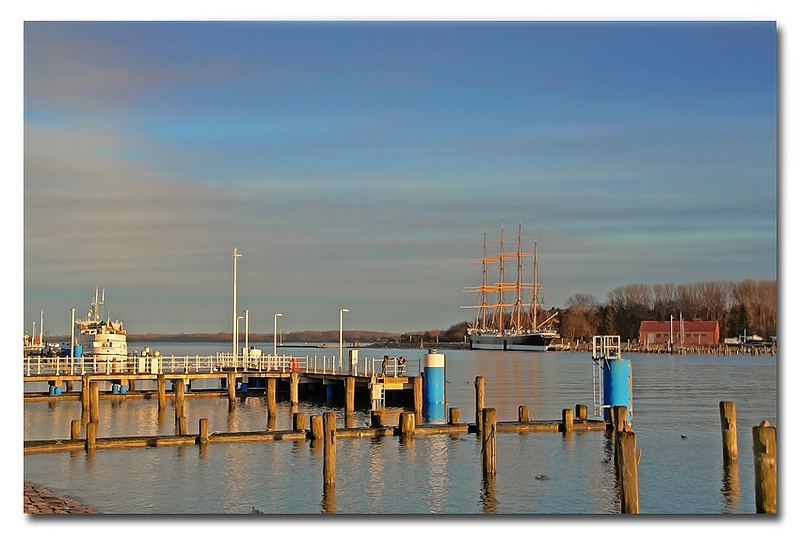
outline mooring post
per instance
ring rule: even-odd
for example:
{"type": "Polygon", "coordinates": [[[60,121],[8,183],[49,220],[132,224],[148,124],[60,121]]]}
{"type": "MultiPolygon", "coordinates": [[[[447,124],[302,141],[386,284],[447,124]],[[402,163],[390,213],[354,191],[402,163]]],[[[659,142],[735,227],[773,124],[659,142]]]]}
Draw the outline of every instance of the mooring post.
{"type": "Polygon", "coordinates": [[[636,453],[636,437],[634,431],[623,431],[618,433],[620,466],[619,469],[621,513],[626,514],[639,514],[638,477],[638,459],[636,453]]]}
{"type": "Polygon", "coordinates": [[[85,449],[88,451],[94,450],[96,447],[97,429],[98,425],[97,422],[89,422],[86,427],[86,438],[85,449]]]}
{"type": "Polygon", "coordinates": [[[458,408],[450,408],[449,411],[449,424],[452,425],[456,425],[460,423],[460,409],[458,408]]]}
{"type": "Polygon", "coordinates": [[[208,443],[209,437],[209,422],[207,418],[203,418],[199,420],[199,430],[198,441],[197,441],[200,445],[204,445],[208,443]]]}
{"type": "Polygon", "coordinates": [[[776,427],[770,425],[768,421],[764,420],[759,425],[752,428],[755,482],[755,494],[756,512],[760,514],[777,514],[777,432],[776,427]]]}
{"type": "Polygon", "coordinates": [[[372,410],[370,414],[370,423],[371,427],[376,428],[383,427],[383,410],[372,410]]]}
{"type": "Polygon", "coordinates": [[[489,477],[494,477],[496,473],[496,410],[493,408],[484,408],[481,412],[481,421],[482,429],[481,433],[482,449],[483,467],[482,467],[484,478],[489,477]]]}
{"type": "Polygon", "coordinates": [[[90,384],[90,410],[89,421],[96,423],[99,421],[99,381],[92,381],[90,384]]]}
{"type": "Polygon", "coordinates": [[[405,411],[400,413],[400,422],[399,429],[401,437],[407,437],[415,435],[415,413],[405,411]]]}
{"type": "Polygon", "coordinates": [[[187,421],[187,417],[185,416],[181,416],[177,421],[177,427],[178,435],[186,435],[188,432],[187,421]]]}
{"type": "Polygon", "coordinates": [[[521,423],[529,423],[529,408],[525,405],[520,405],[518,408],[518,421],[521,423]]]}
{"type": "Polygon", "coordinates": [[[476,403],[475,401],[476,407],[475,417],[476,429],[479,434],[482,430],[481,424],[482,418],[482,411],[484,407],[484,376],[476,376],[475,381],[476,395],[475,393],[476,403]]]}
{"type": "Polygon", "coordinates": [[[345,414],[346,416],[354,414],[355,408],[355,378],[351,376],[347,376],[344,381],[345,405],[345,414]]]}
{"type": "Polygon", "coordinates": [[[293,431],[300,431],[305,430],[306,422],[306,413],[302,412],[293,412],[293,431]]]}
{"type": "Polygon", "coordinates": [[[295,405],[299,403],[299,378],[300,374],[293,370],[290,374],[290,404],[295,405]]]}
{"type": "Polygon", "coordinates": [[[311,439],[312,445],[324,439],[324,433],[323,420],[322,416],[318,415],[312,415],[310,418],[310,423],[311,439]]]}
{"type": "Polygon", "coordinates": [[[721,401],[719,404],[721,429],[723,445],[723,463],[729,463],[738,459],[738,453],[737,432],[735,403],[730,401],[721,401]]]}
{"type": "Polygon", "coordinates": [[[413,377],[414,410],[414,412],[421,416],[423,407],[423,379],[421,376],[413,377]]]}
{"type": "Polygon", "coordinates": [[[87,424],[90,420],[90,405],[91,387],[89,375],[85,374],[82,377],[81,397],[82,407],[82,412],[81,417],[83,422],[87,424]]]}
{"type": "Polygon", "coordinates": [[[565,433],[571,431],[573,428],[573,409],[562,409],[562,421],[560,426],[560,430],[565,433]]]}
{"type": "Polygon", "coordinates": [[[158,402],[158,411],[161,412],[166,409],[166,383],[165,374],[159,373],[157,376],[158,402]]]}
{"type": "Polygon", "coordinates": [[[324,442],[323,477],[323,486],[334,486],[336,479],[336,412],[325,412],[323,416],[324,442]]]}
{"type": "Polygon", "coordinates": [[[174,396],[175,418],[177,423],[184,415],[184,399],[185,387],[183,379],[174,379],[173,382],[174,392],[174,396]]]}
{"type": "Polygon", "coordinates": [[[276,392],[276,379],[272,377],[268,377],[266,382],[267,382],[266,390],[267,406],[267,411],[268,417],[273,418],[277,415],[276,392]]]}
{"type": "Polygon", "coordinates": [[[71,420],[70,439],[75,440],[80,439],[81,424],[81,420],[71,420]]]}
{"type": "Polygon", "coordinates": [[[580,421],[578,422],[583,422],[587,421],[588,417],[588,412],[587,405],[581,404],[577,404],[575,407],[575,420],[580,421]]]}

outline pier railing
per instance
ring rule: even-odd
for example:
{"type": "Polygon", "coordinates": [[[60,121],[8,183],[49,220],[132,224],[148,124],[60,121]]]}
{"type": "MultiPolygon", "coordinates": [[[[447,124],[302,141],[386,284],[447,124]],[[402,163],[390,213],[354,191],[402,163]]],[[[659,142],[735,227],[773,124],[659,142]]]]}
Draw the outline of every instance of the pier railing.
{"type": "MultiPolygon", "coordinates": [[[[225,372],[229,371],[250,373],[259,372],[304,372],[317,374],[348,375],[369,377],[383,373],[383,358],[363,358],[355,362],[332,355],[298,357],[289,355],[235,356],[231,353],[218,353],[214,355],[131,356],[121,359],[86,356],[76,357],[28,356],[24,358],[24,376],[45,375],[120,374],[205,373],[225,372]]],[[[385,375],[395,377],[420,374],[420,366],[407,366],[404,360],[392,357],[386,365],[385,375]]]]}

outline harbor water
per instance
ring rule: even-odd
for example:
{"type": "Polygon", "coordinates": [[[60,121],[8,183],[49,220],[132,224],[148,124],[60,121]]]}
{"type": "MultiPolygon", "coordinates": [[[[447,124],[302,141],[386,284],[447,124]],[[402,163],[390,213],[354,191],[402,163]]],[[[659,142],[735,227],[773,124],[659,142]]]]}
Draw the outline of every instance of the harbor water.
{"type": "MultiPolygon", "coordinates": [[[[244,514],[259,513],[280,515],[335,513],[342,515],[575,515],[619,514],[620,509],[614,474],[612,441],[604,430],[572,433],[497,433],[496,477],[487,483],[482,476],[480,439],[474,434],[418,436],[406,441],[398,437],[337,439],[336,482],[333,492],[322,490],[323,449],[307,442],[279,441],[143,448],[33,454],[24,456],[24,478],[79,500],[105,514],[147,515],[244,514]]],[[[764,420],[779,427],[777,389],[777,355],[622,354],[631,364],[632,380],[633,426],[641,454],[638,473],[640,513],[652,515],[715,515],[755,513],[751,428],[764,420]],[[723,467],[719,401],[736,403],[739,464],[733,467],[723,467]]],[[[498,421],[516,421],[520,404],[528,406],[530,420],[559,420],[563,410],[584,403],[593,415],[593,367],[590,353],[438,350],[445,358],[444,379],[445,405],[427,420],[445,422],[444,410],[459,408],[462,422],[475,422],[475,376],[485,377],[485,406],[496,408],[498,421]]],[[[160,416],[156,400],[124,399],[100,402],[98,437],[175,434],[172,400],[160,416]]],[[[189,398],[185,404],[190,433],[197,433],[199,419],[208,418],[210,432],[266,431],[266,398],[256,395],[239,402],[229,412],[226,397],[189,398]]],[[[69,438],[70,422],[81,417],[80,401],[24,403],[24,440],[69,438]]],[[[147,346],[165,356],[227,352],[225,344],[133,343],[131,351],[147,346]]],[[[359,358],[404,355],[410,366],[422,366],[427,349],[359,349],[359,358]]],[[[336,403],[301,403],[297,410],[313,415],[336,410],[340,426],[344,427],[344,411],[336,403]]],[[[292,411],[288,403],[279,401],[275,430],[291,429],[292,411]]],[[[283,347],[280,352],[297,356],[334,355],[339,351],[283,347]]],[[[388,407],[384,424],[396,426],[402,408],[388,407]]],[[[369,409],[356,411],[355,425],[369,424],[369,409]]]]}

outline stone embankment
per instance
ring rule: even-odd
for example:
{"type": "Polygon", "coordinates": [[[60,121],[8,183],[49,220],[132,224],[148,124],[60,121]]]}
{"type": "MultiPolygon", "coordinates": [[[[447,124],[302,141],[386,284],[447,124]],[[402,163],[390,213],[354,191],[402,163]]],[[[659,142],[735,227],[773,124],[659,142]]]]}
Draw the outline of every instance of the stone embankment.
{"type": "Polygon", "coordinates": [[[54,493],[43,486],[26,481],[24,484],[24,514],[98,514],[101,513],[77,501],[54,493]]]}

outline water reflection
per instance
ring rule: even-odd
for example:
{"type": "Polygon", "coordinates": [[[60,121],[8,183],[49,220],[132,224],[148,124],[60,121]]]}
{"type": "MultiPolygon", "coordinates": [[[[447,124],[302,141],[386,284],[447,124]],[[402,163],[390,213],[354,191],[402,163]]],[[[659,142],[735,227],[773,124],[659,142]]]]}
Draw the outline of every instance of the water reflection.
{"type": "Polygon", "coordinates": [[[722,491],[724,499],[724,513],[729,514],[738,514],[740,510],[740,495],[739,470],[738,461],[735,461],[724,464],[723,468],[722,485],[722,491]]]}
{"type": "Polygon", "coordinates": [[[324,485],[323,490],[323,496],[321,506],[323,514],[336,514],[336,493],[335,484],[330,485],[324,485]]]}
{"type": "Polygon", "coordinates": [[[482,513],[487,514],[494,514],[498,512],[499,503],[497,498],[496,479],[494,475],[484,475],[482,487],[481,500],[482,513]]]}

